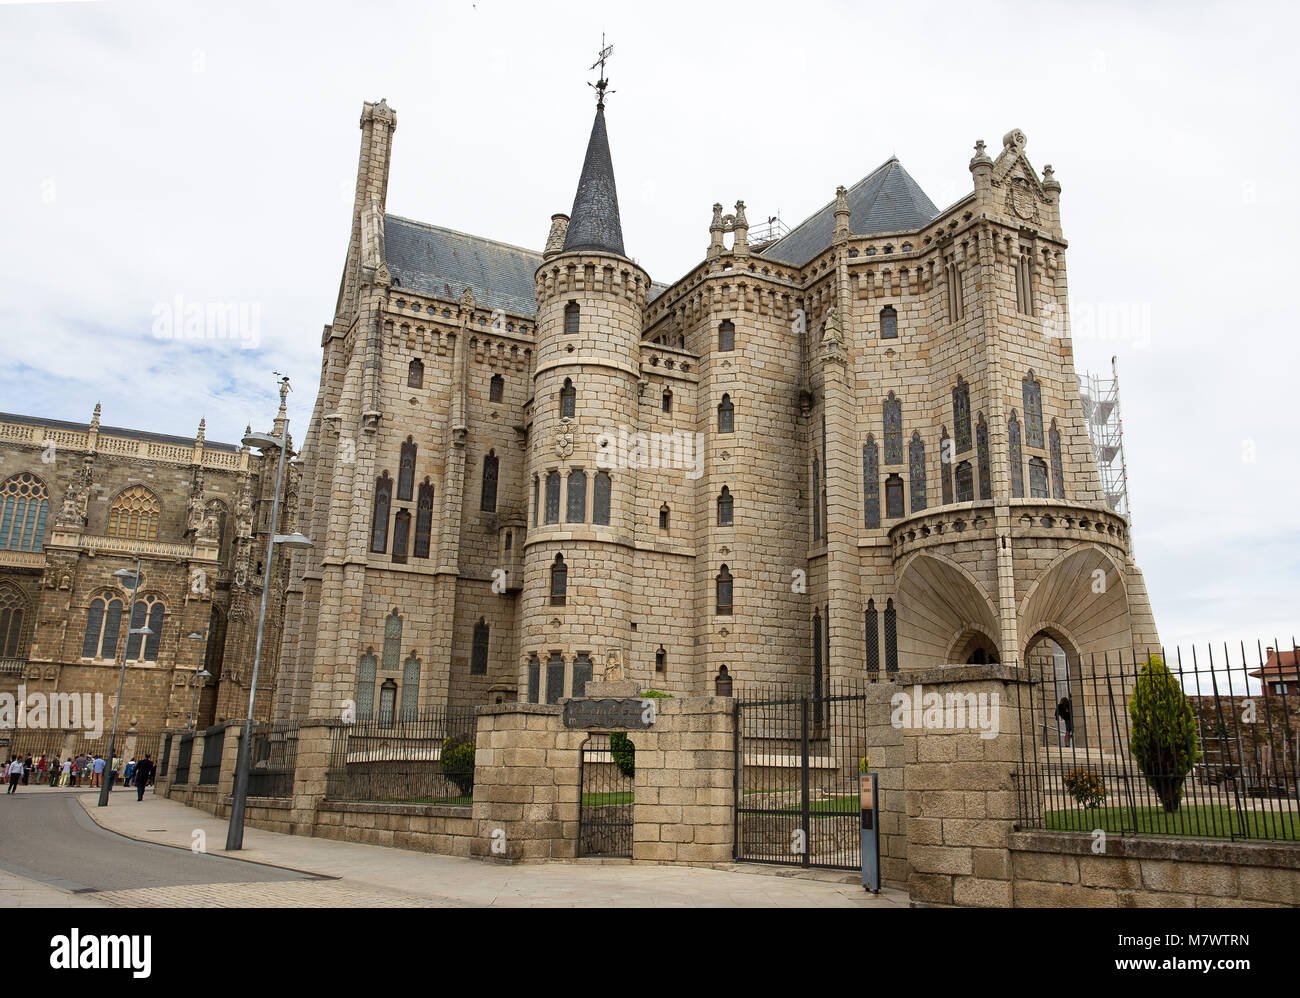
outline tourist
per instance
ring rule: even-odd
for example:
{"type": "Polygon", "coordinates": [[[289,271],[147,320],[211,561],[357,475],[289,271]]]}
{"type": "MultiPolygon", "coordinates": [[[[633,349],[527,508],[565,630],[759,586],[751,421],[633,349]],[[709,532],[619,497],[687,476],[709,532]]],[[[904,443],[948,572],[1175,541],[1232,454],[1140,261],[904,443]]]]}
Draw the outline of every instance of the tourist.
{"type": "Polygon", "coordinates": [[[23,761],[22,785],[29,785],[30,780],[30,776],[34,768],[34,763],[31,756],[27,755],[23,761]]]}
{"type": "Polygon", "coordinates": [[[106,766],[106,762],[102,755],[96,754],[92,764],[92,774],[93,772],[92,787],[103,787],[103,776],[106,766]]]}
{"type": "Polygon", "coordinates": [[[60,774],[59,785],[62,787],[68,787],[72,785],[72,769],[73,763],[71,758],[62,761],[60,769],[60,774]]]}
{"type": "Polygon", "coordinates": [[[150,755],[146,754],[145,758],[136,766],[135,777],[137,792],[137,802],[142,801],[146,787],[153,777],[154,773],[154,767],[150,755]]]}
{"type": "Polygon", "coordinates": [[[133,756],[128,762],[126,766],[124,779],[125,785],[131,786],[134,774],[137,764],[133,756]]]}
{"type": "Polygon", "coordinates": [[[13,794],[17,792],[17,788],[22,777],[23,771],[23,761],[15,754],[8,766],[9,786],[6,794],[13,794]]]}
{"type": "Polygon", "coordinates": [[[38,784],[46,781],[47,773],[47,762],[45,754],[41,753],[36,765],[37,771],[37,782],[38,784]]]}
{"type": "Polygon", "coordinates": [[[1068,692],[1058,703],[1055,713],[1056,718],[1061,721],[1065,729],[1065,747],[1070,747],[1072,738],[1073,728],[1072,705],[1068,692]]]}

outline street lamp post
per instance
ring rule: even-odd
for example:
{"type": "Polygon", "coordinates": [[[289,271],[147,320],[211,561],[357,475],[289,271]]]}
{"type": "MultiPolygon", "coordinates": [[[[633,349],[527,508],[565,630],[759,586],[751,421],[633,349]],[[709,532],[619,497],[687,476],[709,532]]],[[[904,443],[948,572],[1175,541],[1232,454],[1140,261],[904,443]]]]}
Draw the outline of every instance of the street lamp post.
{"type": "Polygon", "coordinates": [[[196,672],[192,680],[194,689],[188,727],[193,728],[195,723],[195,714],[197,691],[200,685],[206,683],[207,679],[211,678],[211,674],[203,667],[204,658],[203,654],[207,635],[208,628],[205,627],[204,633],[195,632],[187,635],[187,639],[195,639],[200,641],[200,647],[198,659],[196,665],[196,672]]]}
{"type": "Polygon", "coordinates": [[[119,676],[119,686],[114,708],[114,716],[107,763],[105,767],[108,772],[107,778],[103,780],[97,806],[103,807],[108,805],[113,780],[116,771],[112,768],[115,749],[115,743],[125,673],[126,657],[132,635],[139,635],[142,645],[153,633],[144,623],[138,628],[131,627],[141,579],[141,561],[137,556],[137,566],[134,572],[124,569],[114,572],[113,576],[122,580],[132,579],[132,593],[131,608],[128,615],[128,628],[127,647],[123,652],[119,676]]]}
{"type": "MultiPolygon", "coordinates": [[[[227,851],[240,850],[242,846],[247,789],[250,761],[254,705],[274,552],[277,544],[292,550],[305,550],[312,546],[310,540],[300,533],[277,535],[279,501],[288,441],[288,419],[286,415],[281,422],[281,435],[277,437],[263,433],[251,433],[242,440],[244,445],[261,449],[276,447],[279,452],[266,558],[263,569],[262,592],[246,721],[239,743],[229,825],[226,846],[227,851]]],[[[282,376],[280,389],[282,412],[289,389],[289,378],[282,376]]]]}

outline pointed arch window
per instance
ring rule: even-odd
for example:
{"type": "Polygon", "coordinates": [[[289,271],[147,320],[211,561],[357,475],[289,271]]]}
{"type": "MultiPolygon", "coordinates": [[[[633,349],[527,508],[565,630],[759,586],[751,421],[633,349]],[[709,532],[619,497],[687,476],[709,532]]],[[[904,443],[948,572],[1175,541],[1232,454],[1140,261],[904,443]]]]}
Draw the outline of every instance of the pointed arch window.
{"type": "Polygon", "coordinates": [[[403,665],[403,672],[401,696],[401,721],[415,721],[418,715],[419,685],[421,663],[413,651],[403,665]]]}
{"type": "Polygon", "coordinates": [[[734,521],[734,507],[733,498],[727,486],[723,486],[717,500],[717,526],[732,526],[734,521]]]}
{"type": "Polygon", "coordinates": [[[878,447],[873,436],[869,434],[863,448],[863,484],[864,506],[864,525],[869,528],[880,527],[880,492],[878,447]]]}
{"type": "Polygon", "coordinates": [[[898,318],[896,309],[893,306],[887,305],[880,311],[881,339],[887,339],[898,338],[898,318]]]}
{"type": "Polygon", "coordinates": [[[540,521],[540,476],[534,473],[533,480],[532,498],[533,516],[532,520],[534,527],[538,526],[540,521]]]}
{"type": "Polygon", "coordinates": [[[384,553],[387,549],[388,527],[393,481],[385,470],[377,480],[372,516],[372,525],[370,551],[376,553],[384,553]]]}
{"type": "Polygon", "coordinates": [[[1053,496],[1057,499],[1065,499],[1065,493],[1061,441],[1060,434],[1055,420],[1052,420],[1048,434],[1053,496]]]}
{"type": "Polygon", "coordinates": [[[576,389],[571,378],[566,377],[560,393],[561,409],[561,417],[575,417],[576,409],[576,389]]]}
{"type": "Polygon", "coordinates": [[[815,611],[813,616],[812,625],[813,659],[812,664],[814,697],[820,696],[820,690],[823,667],[822,640],[822,622],[820,611],[815,611]]]}
{"type": "Polygon", "coordinates": [[[734,323],[730,320],[723,320],[720,324],[718,330],[718,352],[730,352],[735,350],[735,328],[734,323]]]}
{"type": "Polygon", "coordinates": [[[734,406],[729,394],[724,393],[717,409],[718,433],[734,433],[734,406]]]}
{"type": "Polygon", "coordinates": [[[571,696],[576,697],[583,697],[585,693],[585,686],[593,679],[593,664],[589,653],[583,652],[574,657],[572,672],[572,687],[571,696]]]}
{"type": "Polygon", "coordinates": [[[160,502],[153,492],[144,486],[137,485],[128,488],[119,493],[110,507],[107,532],[110,537],[138,540],[157,540],[161,506],[160,502]]]}
{"type": "Polygon", "coordinates": [[[945,427],[941,427],[940,452],[940,464],[942,499],[945,505],[953,502],[953,458],[955,454],[955,449],[945,427]]]}
{"type": "Polygon", "coordinates": [[[885,634],[885,659],[887,672],[897,672],[899,667],[897,644],[897,616],[892,597],[887,602],[884,614],[885,634]]]}
{"type": "Polygon", "coordinates": [[[970,461],[966,460],[958,463],[955,470],[956,484],[956,502],[974,502],[974,484],[973,469],[970,461]]]}
{"type": "Polygon", "coordinates": [[[972,432],[969,387],[959,374],[956,385],[952,391],[952,402],[956,453],[964,453],[970,450],[972,445],[972,432]]]}
{"type": "Polygon", "coordinates": [[[566,335],[571,335],[578,334],[580,330],[580,308],[577,302],[570,301],[566,306],[564,314],[565,318],[565,331],[566,335]]]}
{"type": "Polygon", "coordinates": [[[408,366],[408,387],[417,388],[422,388],[424,372],[424,366],[419,357],[411,360],[408,366]]]}
{"type": "Polygon", "coordinates": [[[412,497],[414,482],[417,448],[412,436],[408,436],[401,446],[397,497],[398,501],[409,501],[412,497]]]}
{"type": "Polygon", "coordinates": [[[486,675],[488,668],[490,629],[484,617],[481,617],[478,623],[474,626],[470,670],[471,675],[486,675]]]}
{"type": "Polygon", "coordinates": [[[715,611],[717,615],[731,615],[733,611],[733,578],[726,564],[722,564],[719,574],[715,578],[715,598],[716,602],[715,611]]]}
{"type": "Polygon", "coordinates": [[[499,374],[494,374],[489,383],[489,402],[502,402],[504,393],[504,378],[499,374]]]}
{"type": "Polygon", "coordinates": [[[7,479],[0,487],[0,549],[38,552],[42,550],[44,530],[48,512],[48,489],[44,481],[32,474],[24,472],[7,479]]]}
{"type": "Polygon", "coordinates": [[[586,519],[586,499],[587,477],[583,469],[572,469],[568,475],[566,497],[566,522],[575,523],[583,523],[586,519]]]}
{"type": "Polygon", "coordinates": [[[434,488],[427,476],[423,483],[419,486],[413,555],[418,558],[429,558],[431,545],[431,529],[434,494],[434,488]]]}
{"type": "Polygon", "coordinates": [[[557,652],[553,652],[548,659],[546,674],[546,703],[555,704],[563,697],[565,665],[563,656],[557,652]]]}
{"type": "Polygon", "coordinates": [[[655,654],[655,672],[661,674],[666,673],[666,649],[660,644],[655,654]]]}
{"type": "Polygon", "coordinates": [[[869,599],[865,613],[865,633],[866,667],[868,672],[878,672],[880,667],[879,628],[879,613],[874,603],[874,599],[869,599]]]}
{"type": "Polygon", "coordinates": [[[410,537],[411,517],[410,513],[407,509],[403,508],[398,510],[394,517],[393,546],[391,557],[394,562],[403,563],[407,561],[408,546],[410,537]]]}
{"type": "Polygon", "coordinates": [[[395,715],[397,684],[392,678],[384,680],[380,688],[380,694],[378,714],[378,723],[384,726],[392,725],[395,715]]]}
{"type": "Polygon", "coordinates": [[[27,638],[28,602],[22,591],[15,586],[7,584],[0,584],[0,658],[27,658],[27,638]]]}
{"type": "Polygon", "coordinates": [[[659,513],[659,529],[663,531],[668,531],[670,523],[670,507],[666,503],[661,506],[659,513]]]}
{"type": "Polygon", "coordinates": [[[667,389],[663,392],[661,405],[663,413],[671,413],[673,404],[673,393],[667,389]]]}
{"type": "Polygon", "coordinates": [[[895,473],[889,475],[885,483],[886,518],[891,519],[901,518],[904,514],[904,488],[903,481],[900,475],[895,473]]]}
{"type": "Polygon", "coordinates": [[[1031,370],[1022,383],[1023,399],[1025,411],[1025,446],[1032,448],[1042,448],[1044,444],[1041,386],[1031,370]]]}
{"type": "Polygon", "coordinates": [[[1011,492],[1013,498],[1024,498],[1024,474],[1021,441],[1021,430],[1017,415],[1013,409],[1008,424],[1008,444],[1011,479],[1011,492]]]}
{"type": "Polygon", "coordinates": [[[160,645],[165,616],[165,605],[159,597],[152,595],[141,596],[135,603],[131,615],[130,629],[134,630],[146,627],[152,632],[148,635],[129,634],[126,647],[125,660],[133,662],[156,662],[160,645]]]}
{"type": "Polygon", "coordinates": [[[395,607],[385,619],[382,659],[382,666],[383,670],[397,669],[402,639],[403,622],[395,607]]]}
{"type": "Polygon", "coordinates": [[[115,657],[124,603],[120,599],[110,596],[99,596],[92,600],[88,608],[87,625],[83,640],[82,657],[93,659],[107,659],[115,657]]]}
{"type": "Polygon", "coordinates": [[[902,404],[891,390],[883,405],[884,459],[886,465],[894,465],[903,463],[902,404]]]}
{"type": "Polygon", "coordinates": [[[366,653],[361,656],[359,663],[356,696],[356,717],[358,721],[372,721],[375,693],[375,687],[377,676],[377,660],[372,649],[368,649],[366,653]]]}
{"type": "Polygon", "coordinates": [[[551,566],[550,573],[550,605],[559,606],[566,605],[567,597],[567,577],[568,571],[562,554],[557,554],[551,566]]]}
{"type": "Polygon", "coordinates": [[[976,431],[976,443],[979,484],[979,496],[981,500],[987,500],[992,498],[992,488],[988,428],[982,411],[978,416],[976,431]]]}
{"type": "Polygon", "coordinates": [[[924,446],[918,431],[914,431],[909,446],[909,472],[911,495],[911,512],[925,510],[927,503],[927,481],[924,446]]]}
{"type": "Polygon", "coordinates": [[[599,471],[595,477],[593,487],[593,523],[597,525],[609,525],[612,488],[611,476],[606,471],[599,471]]]}
{"type": "Polygon", "coordinates": [[[536,654],[532,654],[529,659],[527,671],[527,703],[538,703],[540,694],[540,660],[536,654]]]}
{"type": "Polygon", "coordinates": [[[1029,474],[1030,498],[1049,498],[1048,483],[1048,471],[1046,463],[1042,458],[1034,456],[1029,459],[1029,474]]]}
{"type": "Polygon", "coordinates": [[[812,464],[812,501],[813,523],[813,541],[821,540],[821,501],[820,466],[818,458],[814,458],[812,464]]]}
{"type": "Polygon", "coordinates": [[[482,475],[481,500],[480,509],[486,512],[496,512],[499,462],[494,450],[490,450],[484,459],[482,475]]]}
{"type": "Polygon", "coordinates": [[[1016,290],[1017,310],[1023,314],[1031,316],[1035,314],[1033,303],[1033,282],[1032,253],[1029,247],[1021,246],[1020,255],[1016,262],[1016,290]]]}
{"type": "Polygon", "coordinates": [[[561,476],[557,470],[548,473],[546,481],[545,502],[545,524],[557,524],[559,520],[561,476]]]}

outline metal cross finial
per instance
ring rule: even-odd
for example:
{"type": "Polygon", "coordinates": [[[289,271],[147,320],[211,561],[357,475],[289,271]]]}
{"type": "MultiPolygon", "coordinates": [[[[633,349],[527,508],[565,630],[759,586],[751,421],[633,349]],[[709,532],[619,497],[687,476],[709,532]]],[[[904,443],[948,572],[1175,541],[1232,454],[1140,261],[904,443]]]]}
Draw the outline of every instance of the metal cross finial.
{"type": "MultiPolygon", "coordinates": [[[[613,46],[605,44],[605,36],[602,32],[602,46],[597,60],[589,69],[595,69],[599,67],[600,77],[597,83],[588,83],[598,91],[598,108],[603,108],[607,92],[608,80],[605,76],[605,63],[612,54],[613,46]]],[[[607,93],[611,94],[616,92],[612,90],[607,93]]]]}

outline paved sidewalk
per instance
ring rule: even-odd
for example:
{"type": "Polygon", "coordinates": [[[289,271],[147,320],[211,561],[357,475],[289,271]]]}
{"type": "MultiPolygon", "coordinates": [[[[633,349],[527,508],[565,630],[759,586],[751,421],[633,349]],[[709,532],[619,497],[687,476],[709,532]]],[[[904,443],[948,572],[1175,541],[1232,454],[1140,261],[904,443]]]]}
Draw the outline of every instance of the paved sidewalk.
{"type": "Polygon", "coordinates": [[[101,908],[110,906],[109,902],[96,899],[93,895],[81,894],[33,880],[8,871],[0,870],[0,909],[17,908],[101,908]]]}
{"type": "Polygon", "coordinates": [[[875,897],[834,872],[795,877],[789,870],[753,865],[724,869],[695,868],[609,861],[510,865],[246,828],[243,851],[225,852],[226,820],[151,794],[142,803],[115,797],[111,806],[98,809],[88,797],[80,801],[91,819],[106,829],[136,839],[190,850],[197,831],[202,831],[208,852],[311,873],[326,879],[267,884],[202,884],[97,893],[95,897],[112,904],[129,906],[336,907],[384,906],[639,907],[908,907],[906,893],[888,889],[875,897]]]}

